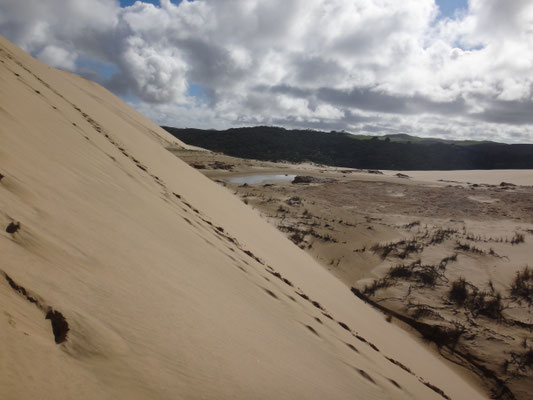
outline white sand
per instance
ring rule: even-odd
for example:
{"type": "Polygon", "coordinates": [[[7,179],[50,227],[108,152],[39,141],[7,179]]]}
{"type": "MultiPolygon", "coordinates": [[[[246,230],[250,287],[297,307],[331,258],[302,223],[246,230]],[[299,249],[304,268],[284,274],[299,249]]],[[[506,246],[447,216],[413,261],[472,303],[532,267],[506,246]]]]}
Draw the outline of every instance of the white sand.
{"type": "Polygon", "coordinates": [[[100,86],[71,74],[55,70],[35,60],[0,37],[0,173],[5,176],[0,182],[0,333],[0,398],[5,399],[336,399],[443,399],[420,381],[430,382],[454,399],[479,399],[485,397],[408,335],[354,297],[345,286],[222,187],[216,185],[163,149],[180,143],[100,86]],[[44,318],[48,306],[62,313],[70,326],[65,343],[55,344],[50,322],[44,318]],[[318,301],[336,321],[326,318],[319,309],[296,294],[296,290],[267,272],[267,264],[313,300],[318,301]],[[378,353],[337,324],[340,320],[380,349],[378,353]],[[20,221],[20,230],[13,234],[4,231],[11,221],[20,221]],[[411,369],[412,375],[386,359],[393,358],[411,369]],[[10,286],[4,274],[9,276],[19,291],[10,286]],[[264,261],[258,263],[250,253],[264,261]]]}

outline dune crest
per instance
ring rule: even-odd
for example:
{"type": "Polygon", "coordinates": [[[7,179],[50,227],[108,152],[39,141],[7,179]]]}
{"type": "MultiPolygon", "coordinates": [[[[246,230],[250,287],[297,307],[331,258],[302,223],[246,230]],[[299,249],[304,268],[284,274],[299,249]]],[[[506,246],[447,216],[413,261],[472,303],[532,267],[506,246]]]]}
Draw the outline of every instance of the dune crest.
{"type": "Polygon", "coordinates": [[[0,397],[4,399],[43,398],[113,399],[118,398],[197,399],[282,399],[485,398],[475,388],[402,330],[386,322],[383,316],[354,297],[344,285],[232,195],[166,151],[165,147],[187,147],[98,85],[77,76],[40,63],[0,37],[0,251],[3,256],[0,271],[0,397]]]}

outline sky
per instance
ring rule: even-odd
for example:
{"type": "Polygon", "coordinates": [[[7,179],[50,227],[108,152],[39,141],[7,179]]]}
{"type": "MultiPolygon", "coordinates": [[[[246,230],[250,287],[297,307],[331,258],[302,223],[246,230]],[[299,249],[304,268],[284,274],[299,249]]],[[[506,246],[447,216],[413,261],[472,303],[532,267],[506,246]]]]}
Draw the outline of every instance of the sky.
{"type": "Polygon", "coordinates": [[[222,129],[241,126],[268,125],[376,135],[403,133],[426,137],[503,141],[509,143],[533,143],[533,0],[256,0],[153,0],[149,1],[115,0],[0,0],[0,34],[48,64],[80,74],[101,84],[159,124],[172,126],[222,129]]]}

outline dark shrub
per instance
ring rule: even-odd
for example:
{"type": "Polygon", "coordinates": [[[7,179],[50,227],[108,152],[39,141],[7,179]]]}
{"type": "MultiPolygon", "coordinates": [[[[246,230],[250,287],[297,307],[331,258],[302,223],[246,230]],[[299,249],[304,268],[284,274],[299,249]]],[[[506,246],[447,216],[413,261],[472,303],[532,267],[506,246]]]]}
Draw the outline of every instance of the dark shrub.
{"type": "Polygon", "coordinates": [[[463,305],[468,297],[468,291],[466,287],[466,280],[462,277],[457,280],[453,282],[450,292],[448,294],[448,298],[453,302],[459,305],[463,305]]]}
{"type": "Polygon", "coordinates": [[[524,235],[520,233],[515,233],[514,237],[511,240],[511,244],[516,245],[514,244],[524,243],[524,235]]]}
{"type": "Polygon", "coordinates": [[[533,302],[533,274],[527,265],[522,271],[518,271],[510,289],[511,295],[516,298],[527,301],[527,303],[531,305],[533,302]]]}
{"type": "Polygon", "coordinates": [[[391,267],[387,275],[391,278],[410,278],[412,274],[412,270],[410,267],[403,264],[401,264],[394,267],[391,267]]]}

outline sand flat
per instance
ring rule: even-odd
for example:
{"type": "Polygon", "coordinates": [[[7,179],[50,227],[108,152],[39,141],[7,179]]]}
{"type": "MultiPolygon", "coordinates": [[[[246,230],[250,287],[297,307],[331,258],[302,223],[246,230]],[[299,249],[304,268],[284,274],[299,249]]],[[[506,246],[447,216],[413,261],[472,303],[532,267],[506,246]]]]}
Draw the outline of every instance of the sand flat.
{"type": "Polygon", "coordinates": [[[456,171],[384,171],[385,173],[392,174],[403,173],[408,175],[414,179],[422,181],[436,182],[440,182],[444,181],[462,183],[498,185],[503,182],[511,183],[516,185],[533,186],[533,170],[460,170],[456,171]]]}
{"type": "MultiPolygon", "coordinates": [[[[202,164],[211,167],[222,161],[229,170],[222,173],[214,168],[203,168],[202,172],[241,197],[244,202],[258,211],[263,217],[322,265],[324,269],[337,277],[358,296],[389,315],[391,323],[396,322],[417,337],[423,337],[440,346],[439,355],[472,374],[474,381],[485,386],[494,396],[515,399],[529,399],[532,388],[531,355],[533,351],[530,335],[533,321],[531,302],[533,280],[527,273],[533,253],[530,243],[533,232],[533,187],[527,185],[462,183],[457,181],[421,180],[388,171],[364,171],[314,165],[275,164],[252,160],[244,160],[214,153],[192,153],[183,152],[190,165],[202,164]],[[299,184],[278,182],[271,185],[239,185],[220,178],[224,175],[246,175],[262,168],[276,169],[281,173],[297,173],[310,178],[299,184]],[[464,301],[451,295],[453,286],[460,284],[464,282],[464,301]],[[515,290],[520,274],[525,282],[521,291],[515,290]]],[[[484,175],[494,180],[501,179],[500,171],[484,171],[484,175]]]]}

